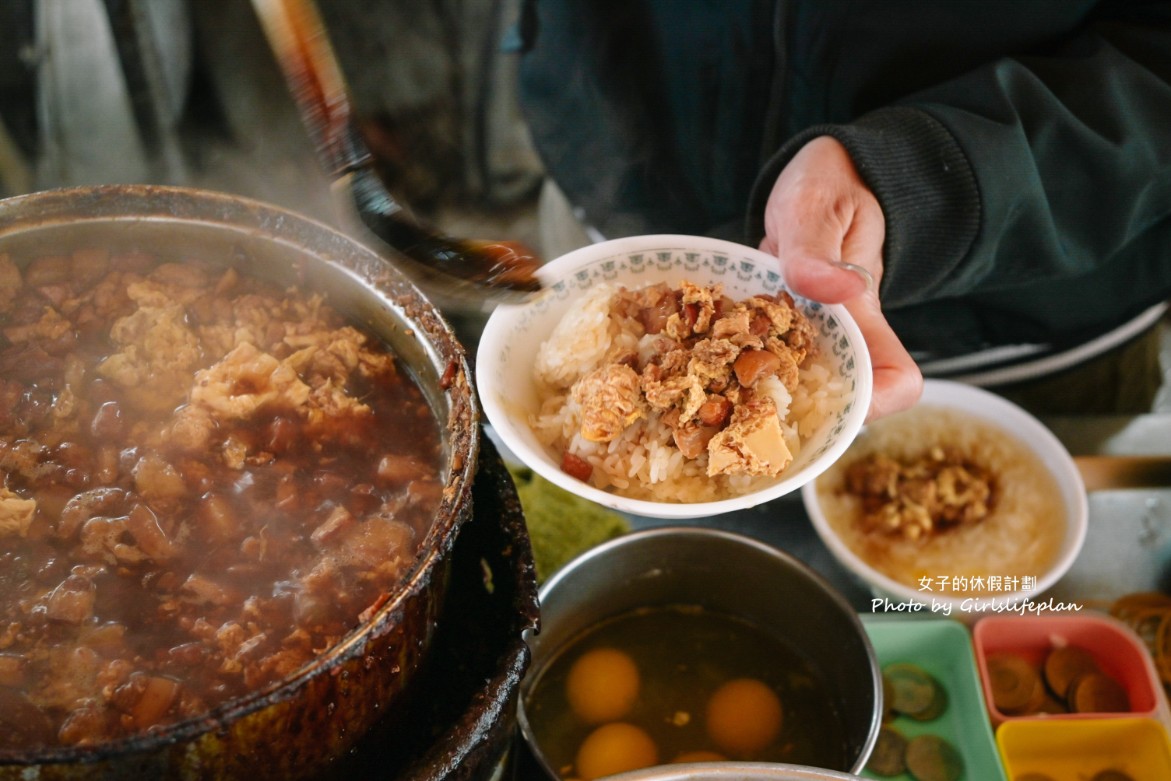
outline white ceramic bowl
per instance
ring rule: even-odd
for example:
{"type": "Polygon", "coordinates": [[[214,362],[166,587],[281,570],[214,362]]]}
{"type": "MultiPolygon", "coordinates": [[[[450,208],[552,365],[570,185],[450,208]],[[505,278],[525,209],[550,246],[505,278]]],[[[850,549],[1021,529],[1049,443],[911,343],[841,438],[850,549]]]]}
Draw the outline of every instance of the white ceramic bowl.
{"type": "MultiPolygon", "coordinates": [[[[950,381],[927,379],[919,405],[945,408],[989,422],[1010,433],[1031,450],[1054,477],[1066,509],[1062,537],[1055,560],[1045,571],[1037,572],[1031,588],[1020,587],[979,596],[949,589],[940,590],[940,582],[933,582],[930,590],[899,582],[874,568],[846,544],[830,524],[818,497],[818,484],[812,481],[801,490],[804,506],[819,536],[840,563],[869,587],[875,597],[875,612],[907,611],[944,613],[972,622],[987,614],[1015,610],[1025,611],[1032,602],[1036,610],[1047,610],[1049,605],[1038,598],[1069,570],[1084,544],[1088,526],[1088,504],[1084,482],[1071,456],[1054,434],[1031,414],[998,395],[974,386],[950,381]]],[[[997,561],[988,561],[986,570],[991,575],[1002,574],[997,561]]],[[[894,418],[880,420],[878,424],[894,422],[894,418]]],[[[939,572],[935,576],[946,576],[950,573],[939,572]]]]}
{"type": "Polygon", "coordinates": [[[560,470],[560,457],[539,443],[528,422],[539,406],[532,370],[539,345],[547,339],[571,303],[600,281],[632,288],[663,282],[677,286],[683,280],[706,285],[721,283],[727,296],[739,300],[755,294],[774,294],[785,288],[776,257],[727,241],[694,236],[660,235],[617,239],[584,247],[546,264],[539,274],[548,289],[529,304],[497,307],[483,330],[476,358],[476,380],[485,414],[499,439],[519,460],[553,483],[604,506],[636,515],[677,519],[703,517],[751,507],[792,492],[818,475],[842,454],[862,426],[869,406],[872,384],[871,362],[859,329],[843,307],[793,298],[815,326],[823,353],[831,358],[835,374],[845,380],[847,397],[841,413],[827,419],[804,444],[796,459],[768,487],[717,502],[671,503],[628,498],[590,486],[560,470]]]}

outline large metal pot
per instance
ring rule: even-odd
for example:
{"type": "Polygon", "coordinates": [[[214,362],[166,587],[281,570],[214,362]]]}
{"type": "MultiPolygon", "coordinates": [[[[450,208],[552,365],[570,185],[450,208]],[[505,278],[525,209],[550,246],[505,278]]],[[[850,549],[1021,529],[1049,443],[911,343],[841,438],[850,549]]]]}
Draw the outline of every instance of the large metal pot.
{"type": "Polygon", "coordinates": [[[410,282],[377,254],[328,227],[271,206],[224,194],[149,186],[104,186],[43,192],[0,201],[0,251],[18,260],[88,246],[154,251],[169,258],[197,257],[222,261],[262,277],[326,293],[331,304],[384,339],[420,384],[445,432],[444,494],[434,524],[422,543],[418,559],[397,592],[371,619],[306,667],[274,685],[223,705],[205,716],[112,744],[31,752],[0,752],[0,779],[146,778],[159,779],[283,779],[305,777],[346,751],[393,706],[426,657],[449,579],[451,550],[462,523],[470,517],[479,443],[479,417],[465,354],[444,319],[410,282]]]}
{"type": "Polygon", "coordinates": [[[475,517],[463,527],[452,554],[452,573],[448,596],[425,667],[412,683],[403,708],[396,708],[396,717],[379,722],[345,758],[333,764],[316,781],[352,781],[357,778],[402,781],[501,781],[504,762],[509,758],[516,733],[519,690],[531,658],[524,635],[538,627],[537,584],[531,546],[520,502],[510,473],[489,438],[483,438],[474,493],[475,517]]]}

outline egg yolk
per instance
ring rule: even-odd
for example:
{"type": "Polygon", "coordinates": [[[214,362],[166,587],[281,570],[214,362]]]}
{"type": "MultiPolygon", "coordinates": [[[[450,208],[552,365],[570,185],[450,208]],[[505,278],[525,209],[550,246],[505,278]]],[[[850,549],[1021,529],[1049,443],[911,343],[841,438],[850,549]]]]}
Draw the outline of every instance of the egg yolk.
{"type": "Polygon", "coordinates": [[[743,757],[760,751],[776,740],[781,730],[783,713],[781,701],[772,689],[760,680],[749,678],[729,680],[714,692],[707,705],[706,724],[708,735],[719,748],[736,757],[743,757]]]}
{"type": "Polygon", "coordinates": [[[697,750],[693,751],[686,751],[681,753],[675,757],[672,763],[712,762],[727,760],[725,756],[717,752],[705,750],[697,750]]]}
{"type": "Polygon", "coordinates": [[[579,748],[576,758],[577,776],[585,781],[622,772],[658,765],[658,749],[652,738],[641,728],[627,722],[611,722],[596,729],[588,735],[579,748]]]}
{"type": "Polygon", "coordinates": [[[568,675],[566,686],[567,699],[573,712],[587,724],[598,724],[619,719],[627,715],[633,707],[639,695],[640,677],[636,664],[628,654],[613,648],[598,648],[585,653],[573,664],[568,675]]]}

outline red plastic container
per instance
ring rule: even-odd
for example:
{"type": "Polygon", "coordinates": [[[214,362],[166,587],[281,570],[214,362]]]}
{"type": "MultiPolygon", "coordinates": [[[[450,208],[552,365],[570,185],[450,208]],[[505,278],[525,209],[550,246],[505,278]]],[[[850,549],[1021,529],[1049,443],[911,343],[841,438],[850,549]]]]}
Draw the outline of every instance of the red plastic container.
{"type": "Polygon", "coordinates": [[[1168,708],[1167,699],[1149,653],[1136,633],[1121,622],[1104,614],[1086,613],[1045,616],[989,616],[978,621],[973,628],[974,652],[988,712],[994,727],[1007,721],[1028,719],[1071,720],[1142,716],[1156,719],[1171,726],[1171,712],[1168,708]],[[1001,712],[995,705],[988,667],[988,657],[999,652],[1011,652],[1019,655],[1029,662],[1039,666],[1049,651],[1062,645],[1082,647],[1092,655],[1102,671],[1123,685],[1128,694],[1130,711],[1114,713],[1068,713],[1025,715],[1012,715],[1001,712]]]}

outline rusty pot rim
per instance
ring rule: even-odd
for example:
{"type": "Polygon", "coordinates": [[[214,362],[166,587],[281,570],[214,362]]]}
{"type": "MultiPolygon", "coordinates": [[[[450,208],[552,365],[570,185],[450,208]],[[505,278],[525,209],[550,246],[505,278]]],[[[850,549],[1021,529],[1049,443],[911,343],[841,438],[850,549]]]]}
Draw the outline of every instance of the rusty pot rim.
{"type": "Polygon", "coordinates": [[[293,247],[317,261],[342,268],[371,294],[386,300],[411,326],[416,338],[425,339],[439,356],[455,364],[454,379],[442,392],[452,396],[451,417],[444,433],[452,442],[446,465],[449,470],[436,520],[419,544],[419,556],[400,582],[398,590],[368,618],[322,654],[289,675],[265,687],[227,701],[201,715],[101,744],[48,748],[32,754],[0,750],[0,765],[41,765],[95,761],[162,748],[223,729],[238,719],[294,697],[316,676],[343,672],[336,668],[360,656],[367,642],[394,627],[407,600],[428,588],[436,569],[447,558],[461,524],[470,517],[471,494],[478,463],[481,414],[466,353],[445,317],[408,276],[370,248],[328,224],[291,210],[244,196],[199,188],[144,184],[105,184],[56,188],[0,199],[0,244],[9,235],[63,225],[152,222],[217,225],[253,238],[293,247]]]}

